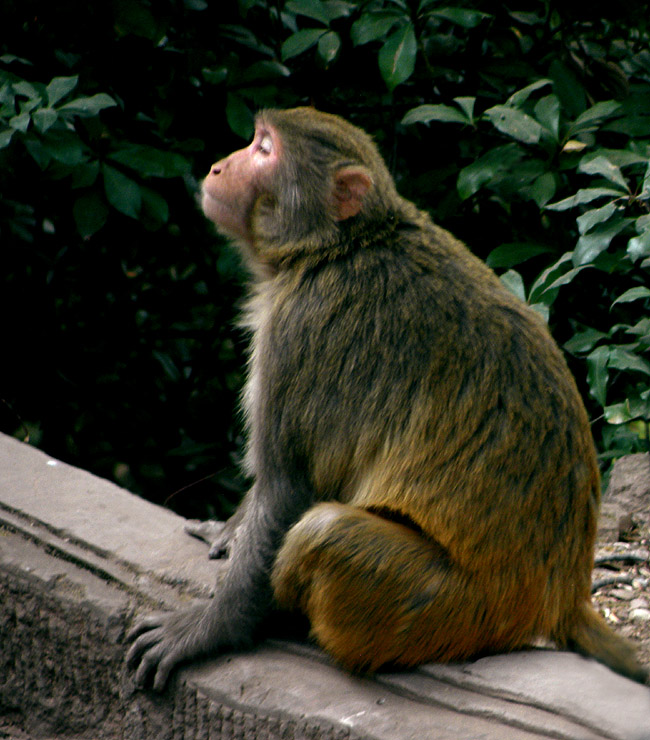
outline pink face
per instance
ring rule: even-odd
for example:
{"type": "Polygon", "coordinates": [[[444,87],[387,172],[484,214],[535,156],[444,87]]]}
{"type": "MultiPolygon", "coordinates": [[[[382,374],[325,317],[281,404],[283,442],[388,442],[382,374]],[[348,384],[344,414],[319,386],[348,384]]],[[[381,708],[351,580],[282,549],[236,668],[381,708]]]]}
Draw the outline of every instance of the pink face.
{"type": "Polygon", "coordinates": [[[202,184],[202,208],[206,216],[215,223],[222,232],[229,236],[251,241],[250,224],[251,212],[258,197],[265,191],[279,159],[281,148],[281,144],[277,131],[258,121],[253,141],[248,147],[234,152],[224,159],[214,164],[202,184]]]}

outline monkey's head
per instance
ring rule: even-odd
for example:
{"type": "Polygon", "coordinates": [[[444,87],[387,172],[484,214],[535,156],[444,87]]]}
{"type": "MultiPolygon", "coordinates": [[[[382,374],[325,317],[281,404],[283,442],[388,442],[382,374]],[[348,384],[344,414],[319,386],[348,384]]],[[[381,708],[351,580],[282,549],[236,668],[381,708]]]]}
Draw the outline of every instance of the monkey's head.
{"type": "Polygon", "coordinates": [[[251,144],[213,165],[202,186],[202,205],[205,215],[213,221],[222,232],[242,242],[260,258],[265,250],[299,243],[305,247],[338,244],[357,233],[366,233],[371,222],[381,223],[398,200],[393,181],[377,148],[366,133],[341,118],[305,107],[288,110],[266,110],[257,115],[254,138],[251,144]]]}

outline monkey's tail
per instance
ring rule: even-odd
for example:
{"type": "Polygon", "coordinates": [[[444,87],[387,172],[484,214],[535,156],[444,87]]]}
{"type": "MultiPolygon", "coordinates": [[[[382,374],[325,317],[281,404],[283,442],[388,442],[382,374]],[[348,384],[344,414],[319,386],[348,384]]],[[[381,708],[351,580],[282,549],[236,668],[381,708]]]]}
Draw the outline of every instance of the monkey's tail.
{"type": "Polygon", "coordinates": [[[628,641],[613,632],[602,617],[593,609],[589,603],[585,602],[579,608],[577,618],[564,635],[555,637],[558,647],[565,647],[586,656],[592,657],[611,668],[613,671],[642,683],[649,680],[649,671],[637,661],[633,647],[628,641]]]}

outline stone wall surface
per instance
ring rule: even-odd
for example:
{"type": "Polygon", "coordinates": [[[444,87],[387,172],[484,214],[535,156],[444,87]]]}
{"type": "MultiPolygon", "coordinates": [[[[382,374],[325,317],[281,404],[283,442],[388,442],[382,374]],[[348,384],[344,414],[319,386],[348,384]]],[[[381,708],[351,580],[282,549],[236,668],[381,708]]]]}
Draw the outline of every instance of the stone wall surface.
{"type": "Polygon", "coordinates": [[[540,740],[650,740],[650,689],[621,678],[599,664],[568,653],[540,650],[488,657],[462,665],[428,665],[412,672],[382,673],[372,679],[352,676],[336,668],[318,649],[298,642],[268,640],[249,652],[220,656],[177,670],[163,695],[135,690],[123,663],[125,634],[136,612],[160,608],[174,609],[210,595],[217,565],[207,559],[207,548],[183,533],[184,520],[103,480],[65,464],[11,438],[0,435],[0,723],[0,737],[10,737],[1,727],[18,726],[31,738],[73,737],[79,740],[126,739],[263,740],[368,738],[374,740],[540,740]]]}

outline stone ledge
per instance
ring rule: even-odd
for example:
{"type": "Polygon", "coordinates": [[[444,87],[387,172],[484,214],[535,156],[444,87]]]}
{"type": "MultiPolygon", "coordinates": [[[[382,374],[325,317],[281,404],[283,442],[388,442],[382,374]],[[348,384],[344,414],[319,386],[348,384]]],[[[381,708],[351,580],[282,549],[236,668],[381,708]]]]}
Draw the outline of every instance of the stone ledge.
{"type": "Polygon", "coordinates": [[[208,560],[205,547],[182,532],[184,520],[103,480],[65,464],[11,438],[0,435],[0,718],[23,726],[33,737],[74,734],[78,738],[172,739],[286,738],[403,740],[519,740],[547,738],[570,740],[650,740],[650,690],[616,675],[596,663],[572,654],[538,650],[486,658],[463,665],[430,665],[411,672],[379,674],[374,680],[350,676],[333,666],[321,651],[302,644],[268,640],[251,652],[219,656],[177,671],[164,695],[135,691],[123,666],[123,638],[135,611],[155,607],[178,608],[211,591],[217,566],[208,560]]]}

